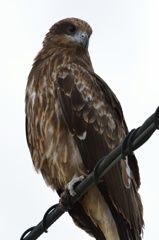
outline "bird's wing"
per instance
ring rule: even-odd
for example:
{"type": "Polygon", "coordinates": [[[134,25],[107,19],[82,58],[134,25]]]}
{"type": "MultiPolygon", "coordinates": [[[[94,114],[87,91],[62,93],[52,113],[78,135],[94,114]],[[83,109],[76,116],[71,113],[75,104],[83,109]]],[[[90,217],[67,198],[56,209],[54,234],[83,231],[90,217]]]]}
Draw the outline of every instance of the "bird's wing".
{"type": "MultiPolygon", "coordinates": [[[[73,63],[66,66],[59,66],[56,77],[58,96],[62,110],[63,117],[68,128],[72,134],[77,144],[84,163],[86,167],[91,172],[98,160],[109,153],[113,149],[119,145],[127,133],[127,129],[120,104],[111,90],[102,79],[99,78],[96,74],[92,73],[80,66],[73,63]]],[[[104,184],[105,190],[117,210],[124,218],[129,225],[137,231],[140,232],[143,224],[142,219],[142,206],[140,203],[140,198],[137,192],[139,183],[140,182],[139,177],[137,162],[133,155],[133,160],[129,169],[129,160],[122,160],[111,169],[104,178],[104,184]]]]}

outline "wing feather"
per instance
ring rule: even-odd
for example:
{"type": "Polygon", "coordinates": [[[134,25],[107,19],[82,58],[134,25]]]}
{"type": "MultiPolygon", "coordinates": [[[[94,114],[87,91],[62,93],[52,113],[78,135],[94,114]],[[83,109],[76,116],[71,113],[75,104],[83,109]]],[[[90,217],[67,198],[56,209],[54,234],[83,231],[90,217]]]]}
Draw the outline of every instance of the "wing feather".
{"type": "MultiPolygon", "coordinates": [[[[109,153],[113,149],[118,146],[125,137],[128,132],[120,104],[115,95],[102,79],[95,74],[88,71],[79,65],[73,64],[72,67],[70,63],[69,66],[59,68],[59,74],[57,74],[58,96],[61,106],[64,119],[68,128],[75,138],[77,144],[84,163],[86,167],[91,172],[98,160],[109,153]]],[[[142,215],[142,207],[140,201],[140,197],[137,191],[140,182],[137,162],[135,156],[131,156],[129,161],[130,163],[130,168],[131,176],[128,176],[127,171],[128,164],[121,164],[123,160],[115,165],[104,178],[105,188],[115,207],[123,216],[129,224],[133,228],[140,232],[143,224],[142,215]],[[126,182],[124,185],[124,180],[127,176],[127,184],[130,181],[130,187],[126,187],[126,182]]]]}

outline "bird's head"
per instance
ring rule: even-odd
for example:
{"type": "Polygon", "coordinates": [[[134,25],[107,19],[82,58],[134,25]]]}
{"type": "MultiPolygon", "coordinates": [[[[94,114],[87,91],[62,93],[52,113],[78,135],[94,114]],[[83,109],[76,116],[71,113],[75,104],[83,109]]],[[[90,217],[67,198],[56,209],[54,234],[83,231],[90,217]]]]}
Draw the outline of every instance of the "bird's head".
{"type": "Polygon", "coordinates": [[[92,33],[92,30],[88,23],[82,20],[75,18],[66,18],[68,19],[64,19],[54,24],[51,28],[48,34],[47,34],[43,44],[46,45],[58,46],[62,47],[63,46],[67,48],[82,48],[87,49],[88,47],[89,39],[92,33]]]}

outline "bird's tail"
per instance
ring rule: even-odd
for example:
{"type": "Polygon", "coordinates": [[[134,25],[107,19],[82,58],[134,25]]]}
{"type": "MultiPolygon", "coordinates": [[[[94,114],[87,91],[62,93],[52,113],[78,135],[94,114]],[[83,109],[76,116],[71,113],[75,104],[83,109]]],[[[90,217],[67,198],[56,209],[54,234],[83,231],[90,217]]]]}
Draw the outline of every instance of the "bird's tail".
{"type": "Polygon", "coordinates": [[[104,198],[110,210],[116,224],[119,236],[121,240],[141,240],[141,236],[133,229],[129,226],[129,225],[125,220],[121,214],[117,211],[112,202],[110,198],[105,190],[105,184],[104,186],[102,182],[97,185],[97,186],[99,190],[104,198]]]}

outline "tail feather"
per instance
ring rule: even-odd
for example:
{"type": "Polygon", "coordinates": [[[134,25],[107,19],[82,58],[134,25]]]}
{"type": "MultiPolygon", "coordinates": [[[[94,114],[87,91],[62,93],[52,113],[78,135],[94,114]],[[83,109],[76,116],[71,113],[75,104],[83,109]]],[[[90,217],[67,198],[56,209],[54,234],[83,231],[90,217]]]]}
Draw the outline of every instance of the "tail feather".
{"type": "Polygon", "coordinates": [[[141,236],[134,230],[136,229],[132,229],[123,217],[116,209],[113,204],[110,198],[106,192],[105,189],[105,185],[103,183],[99,183],[98,186],[98,188],[108,205],[112,215],[116,224],[119,236],[121,240],[141,240],[141,236]]]}
{"type": "Polygon", "coordinates": [[[89,234],[92,236],[94,236],[96,240],[106,240],[106,239],[100,228],[95,226],[91,219],[90,218],[86,213],[80,203],[76,202],[72,207],[71,211],[70,209],[69,212],[69,213],[73,219],[76,225],[83,229],[84,230],[89,234]]]}

